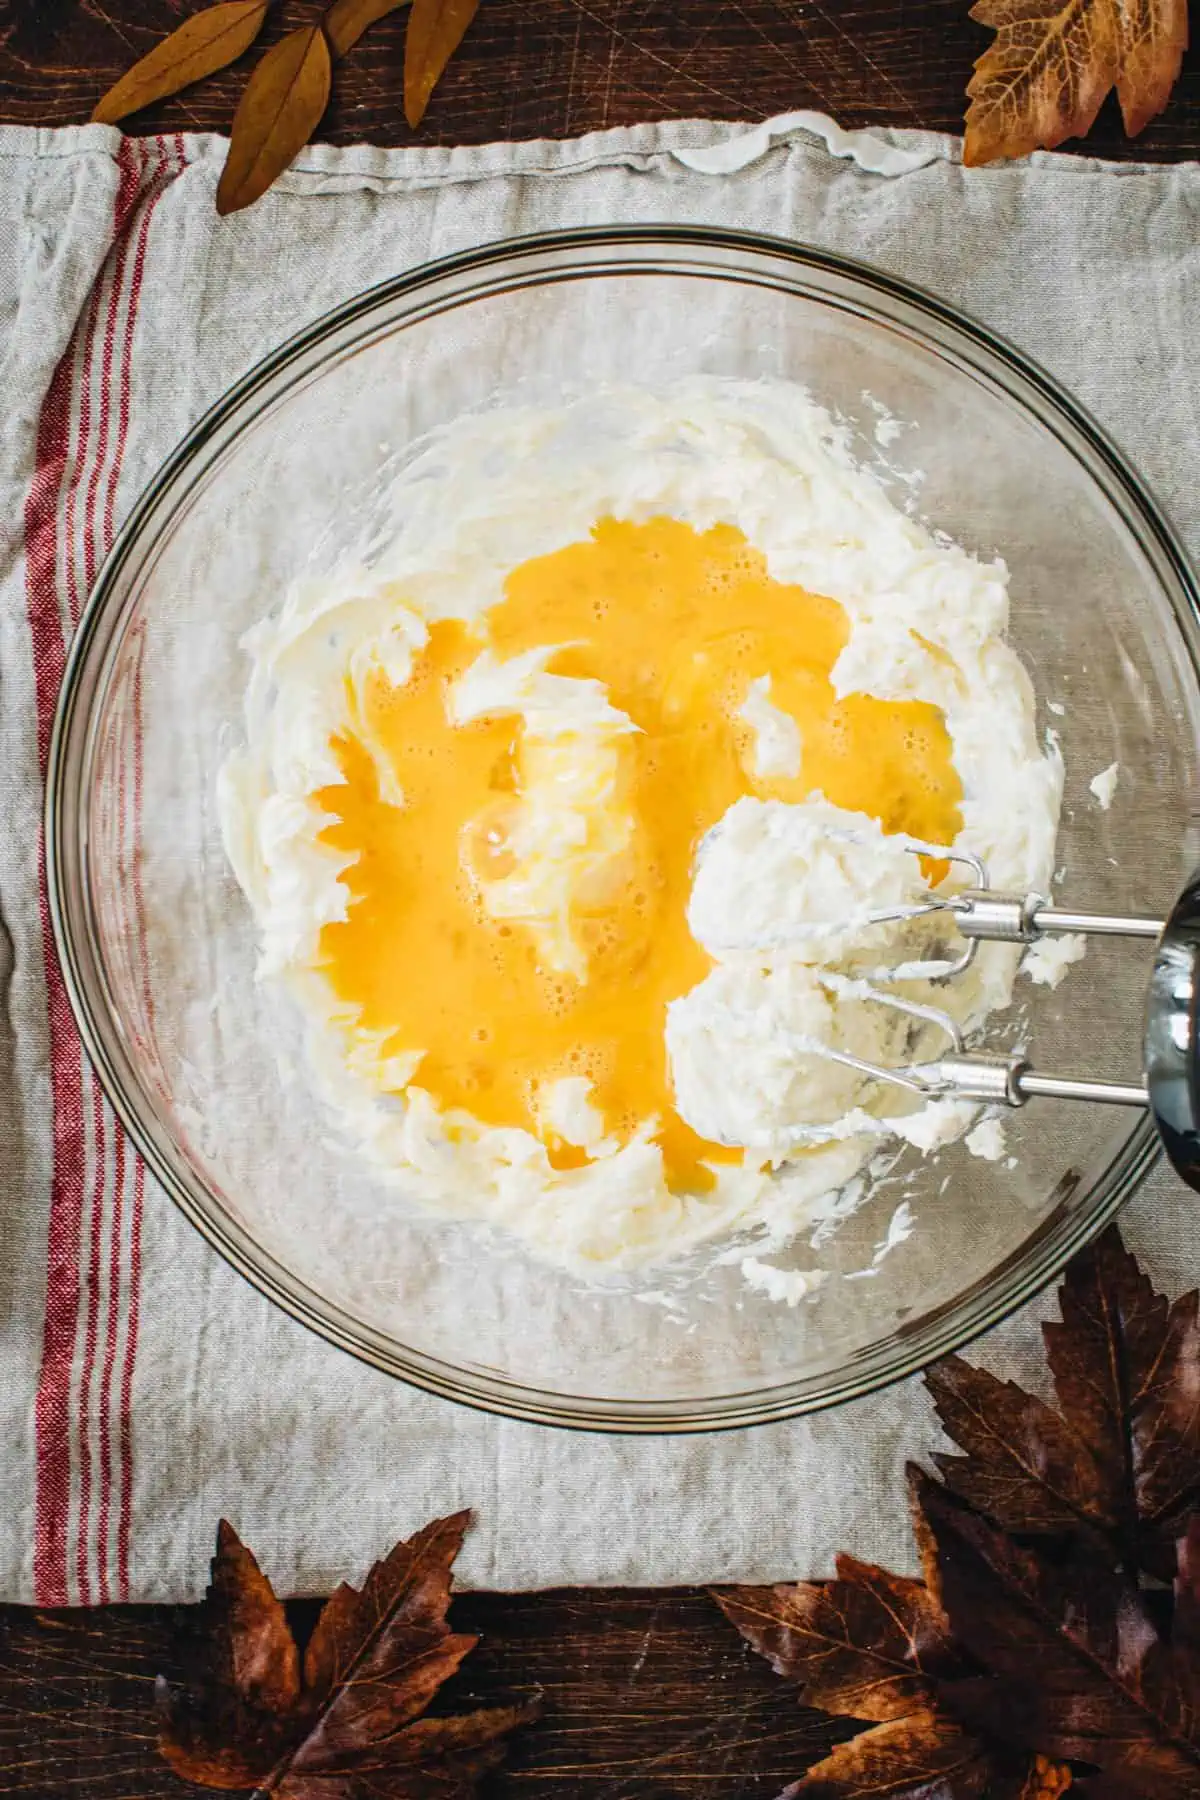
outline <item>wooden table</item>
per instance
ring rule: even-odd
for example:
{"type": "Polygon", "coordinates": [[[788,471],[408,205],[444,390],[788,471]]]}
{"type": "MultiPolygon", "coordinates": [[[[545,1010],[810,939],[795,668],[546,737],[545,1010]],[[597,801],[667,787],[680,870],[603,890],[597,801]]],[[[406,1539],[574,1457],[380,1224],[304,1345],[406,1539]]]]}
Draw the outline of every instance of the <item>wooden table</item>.
{"type": "MultiPolygon", "coordinates": [[[[831,111],[844,122],[959,128],[966,78],[987,36],[967,19],[963,0],[552,0],[486,0],[431,106],[419,141],[443,143],[571,134],[662,117],[750,119],[805,106],[831,111]]],[[[519,1740],[495,1794],[554,1800],[576,1795],[602,1800],[765,1800],[822,1754],[834,1738],[827,1723],[800,1708],[763,1662],[751,1655],[702,1593],[609,1591],[469,1597],[455,1604],[455,1622],[486,1637],[455,1689],[455,1698],[494,1700],[543,1687],[545,1718],[519,1740]]],[[[172,1672],[176,1609],[129,1606],[69,1615],[0,1608],[0,1794],[35,1800],[128,1800],[198,1792],[174,1779],[156,1757],[152,1711],[153,1675],[172,1672]]],[[[115,77],[193,7],[186,0],[12,0],[0,30],[0,119],[38,125],[79,123],[115,77]]],[[[338,143],[411,141],[400,110],[403,14],[382,21],[339,69],[323,135],[338,143]]],[[[1107,157],[1171,160],[1200,156],[1200,54],[1191,53],[1171,108],[1132,146],[1123,139],[1115,106],[1107,105],[1087,148],[1107,157]]],[[[137,120],[139,130],[225,129],[244,76],[239,68],[137,120]]],[[[262,42],[320,11],[310,0],[284,0],[262,42]]],[[[301,1626],[313,1608],[295,1608],[301,1626]]]]}
{"type": "MultiPolygon", "coordinates": [[[[832,111],[844,124],[880,123],[959,130],[966,79],[989,35],[967,18],[969,0],[485,0],[432,102],[418,141],[444,143],[566,135],[664,117],[751,119],[801,107],[832,111]]],[[[7,0],[8,24],[0,23],[0,118],[52,126],[84,121],[102,90],[194,7],[197,0],[7,0]]],[[[320,135],[336,142],[412,142],[400,108],[404,13],[381,21],[336,71],[332,105],[320,135]]],[[[1133,146],[1124,141],[1115,104],[1107,104],[1088,145],[1101,156],[1176,159],[1200,155],[1200,53],[1193,49],[1171,107],[1133,146]]],[[[137,130],[226,129],[244,78],[241,66],[136,120],[137,130]]],[[[323,0],[281,0],[259,41],[263,44],[321,13],[323,0]]]]}

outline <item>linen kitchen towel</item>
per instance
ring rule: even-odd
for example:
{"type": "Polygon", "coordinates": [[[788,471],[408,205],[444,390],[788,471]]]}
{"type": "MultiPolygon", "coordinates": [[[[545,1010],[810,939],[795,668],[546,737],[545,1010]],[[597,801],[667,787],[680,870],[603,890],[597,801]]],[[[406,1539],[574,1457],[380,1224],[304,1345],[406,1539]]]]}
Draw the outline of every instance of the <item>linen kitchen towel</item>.
{"type": "MultiPolygon", "coordinates": [[[[312,147],[257,206],[222,223],[213,205],[225,144],[212,136],[126,140],[111,128],[0,131],[0,350],[4,407],[0,428],[0,913],[0,1418],[5,1500],[0,1516],[0,1598],[49,1604],[194,1599],[204,1587],[218,1516],[230,1516],[283,1592],[324,1592],[429,1517],[469,1503],[479,1519],[459,1568],[468,1584],[495,1588],[768,1580],[826,1573],[838,1547],[900,1566],[912,1561],[902,1501],[902,1463],[939,1445],[930,1406],[916,1381],[817,1418],[704,1438],[592,1438],[492,1418],[415,1392],[334,1350],[277,1311],[212,1252],[144,1172],[81,1053],[50,939],[40,855],[41,782],[65,650],[112,536],[161,459],[230,381],[291,332],[362,288],[448,252],[531,230],[616,221],[732,224],[851,254],[926,286],[1006,335],[1060,378],[1110,430],[1200,555],[1200,386],[1200,170],[1039,155],[1022,164],[965,172],[956,141],[925,135],[843,133],[823,119],[797,115],[748,132],[702,122],[642,126],[572,141],[393,151],[312,147]]],[[[1159,1171],[1128,1209],[1126,1235],[1169,1292],[1200,1278],[1196,1199],[1159,1171]]],[[[1035,1382],[1043,1301],[993,1332],[977,1353],[999,1372],[1035,1382]]]]}

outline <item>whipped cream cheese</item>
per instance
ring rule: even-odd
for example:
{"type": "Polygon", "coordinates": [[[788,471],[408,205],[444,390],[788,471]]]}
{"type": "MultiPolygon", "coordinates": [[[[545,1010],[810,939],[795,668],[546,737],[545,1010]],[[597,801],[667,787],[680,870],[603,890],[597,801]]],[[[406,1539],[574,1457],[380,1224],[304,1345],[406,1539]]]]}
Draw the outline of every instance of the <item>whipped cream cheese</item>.
{"type": "MultiPolygon", "coordinates": [[[[733,1150],[703,1194],[670,1190],[653,1115],[624,1135],[608,1129],[587,1074],[561,1075],[538,1095],[538,1123],[589,1160],[557,1167],[540,1135],[441,1108],[420,1082],[425,1046],[366,1028],[321,971],[321,931],[349,914],[352,854],[330,842],[327,793],[347,779],[332,746],[361,723],[374,679],[402,690],[438,623],[455,619],[480,632],[480,648],[448,696],[452,726],[508,715],[521,722],[520,783],[505,816],[503,866],[472,873],[486,916],[532,934],[544,967],[586,981],[588,962],[575,917],[581,893],[603,894],[628,853],[632,818],[621,803],[624,745],[640,728],[599,681],[550,672],[558,643],[504,658],[483,641],[513,568],[585,540],[598,520],[676,519],[698,530],[734,525],[765,559],[771,576],[839,603],[850,629],[831,676],[837,694],[926,703],[942,713],[963,795],[956,847],[982,856],[998,889],[1049,889],[1064,775],[1057,748],[1038,742],[1031,680],[1007,641],[1007,573],[1001,561],[982,561],[908,517],[852,458],[843,430],[797,387],[695,377],[661,393],[613,390],[555,409],[500,410],[448,426],[395,475],[370,553],[347,558],[332,576],[298,580],[249,636],[244,743],[222,767],[217,797],[228,856],[258,925],[261,975],[300,1005],[314,1079],[349,1140],[402,1195],[434,1210],[499,1226],[537,1255],[585,1274],[635,1269],[686,1255],[708,1241],[758,1228],[775,1249],[826,1213],[884,1140],[900,1138],[928,1153],[971,1129],[978,1112],[959,1103],[918,1104],[901,1088],[874,1081],[836,1055],[892,1066],[941,1054],[943,1038],[871,998],[870,971],[938,953],[946,922],[914,915],[933,877],[948,894],[960,877],[816,791],[794,802],[745,796],[732,805],[699,845],[686,921],[712,968],[667,1007],[665,1038],[677,1112],[700,1137],[733,1150]]],[[[758,674],[740,704],[748,775],[804,780],[804,733],[758,674]]],[[[986,943],[961,982],[905,981],[904,996],[946,1007],[968,1032],[1011,1000],[1018,952],[986,943]]],[[[819,1271],[785,1275],[749,1258],[747,1279],[788,1302],[817,1287],[819,1271]]],[[[406,797],[387,758],[376,754],[379,804],[402,809],[406,797]]]]}

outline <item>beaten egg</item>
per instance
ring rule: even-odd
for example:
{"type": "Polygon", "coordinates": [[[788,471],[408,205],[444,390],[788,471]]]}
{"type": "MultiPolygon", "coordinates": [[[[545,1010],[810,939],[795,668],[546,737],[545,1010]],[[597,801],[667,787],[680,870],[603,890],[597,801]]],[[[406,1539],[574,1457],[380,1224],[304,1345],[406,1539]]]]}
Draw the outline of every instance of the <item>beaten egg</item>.
{"type": "Polygon", "coordinates": [[[317,962],[337,999],[390,1052],[421,1051],[413,1081],[443,1110],[534,1133],[558,1170],[585,1164],[596,1143],[558,1122],[550,1098],[564,1078],[585,1077],[605,1143],[625,1143],[650,1121],[671,1192],[705,1192],[716,1164],[738,1154],[698,1136],[676,1113],[664,1037],[666,1007],[703,980],[713,963],[688,930],[687,907],[699,842],[742,795],[796,802],[818,792],[837,807],[875,817],[885,831],[950,844],[960,831],[962,790],[943,713],[928,702],[836,693],[832,675],[851,629],[837,601],[771,577],[765,558],[733,524],[703,530],[663,515],[640,523],[603,517],[584,540],[517,565],[506,578],[502,601],[472,622],[436,621],[402,685],[378,669],[347,695],[348,721],[331,743],[342,778],[315,796],[328,818],[321,841],[344,857],[345,916],[322,925],[317,962]],[[504,663],[524,657],[562,681],[598,684],[609,705],[602,721],[541,735],[527,713],[500,707],[463,717],[460,696],[481,655],[504,663]]]}

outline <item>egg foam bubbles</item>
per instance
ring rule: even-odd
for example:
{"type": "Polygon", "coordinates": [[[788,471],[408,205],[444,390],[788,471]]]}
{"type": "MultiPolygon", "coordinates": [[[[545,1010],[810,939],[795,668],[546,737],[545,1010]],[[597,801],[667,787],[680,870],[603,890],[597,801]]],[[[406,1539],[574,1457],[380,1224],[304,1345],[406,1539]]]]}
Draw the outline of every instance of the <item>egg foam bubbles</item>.
{"type": "MultiPolygon", "coordinates": [[[[863,956],[902,961],[925,930],[919,921],[871,924],[872,911],[911,904],[948,869],[906,851],[904,836],[967,848],[988,858],[997,884],[1032,888],[1050,877],[1062,766],[1036,742],[1032,688],[1007,642],[1006,572],[928,535],[853,460],[831,419],[797,388],[697,378],[663,393],[611,392],[555,410],[494,411],[450,426],[395,478],[383,551],[325,580],[297,583],[248,639],[247,744],[225,762],[218,794],[227,849],[260,928],[260,974],[299,1000],[314,1076],[349,1138],[407,1197],[455,1217],[487,1219],[555,1263],[598,1273],[662,1263],[735,1231],[759,1227],[779,1244],[817,1216],[888,1135],[919,1139],[908,1098],[830,1057],[831,1050],[893,1066],[920,1052],[909,1022],[863,997],[863,956]]],[[[1016,960],[1005,946],[987,946],[967,982],[938,994],[970,1028],[1009,998],[1016,960]]]]}

